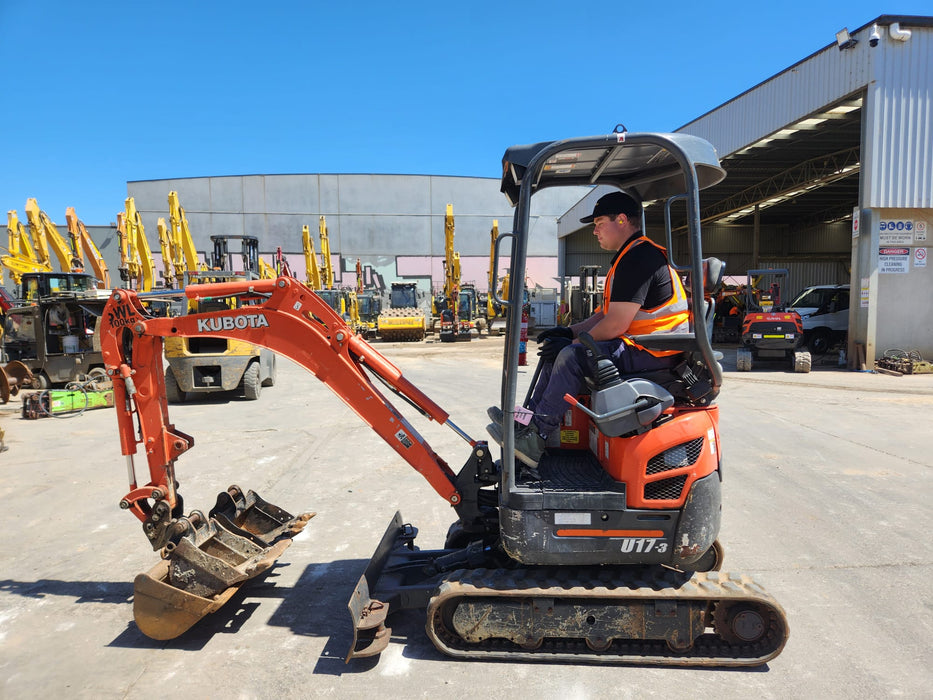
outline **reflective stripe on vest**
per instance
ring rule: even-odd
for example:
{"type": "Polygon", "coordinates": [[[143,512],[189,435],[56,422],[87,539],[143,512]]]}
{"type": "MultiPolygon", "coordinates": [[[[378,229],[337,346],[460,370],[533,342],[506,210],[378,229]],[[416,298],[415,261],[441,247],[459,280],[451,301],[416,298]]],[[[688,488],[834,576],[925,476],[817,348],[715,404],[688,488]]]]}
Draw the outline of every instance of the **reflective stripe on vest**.
{"type": "MultiPolygon", "coordinates": [[[[631,335],[642,335],[656,333],[677,333],[689,331],[689,306],[684,288],[680,278],[672,267],[668,265],[673,291],[671,297],[660,305],[651,309],[639,308],[628,329],[622,338],[627,344],[644,349],[626,336],[631,335]]],[[[603,313],[608,314],[614,274],[617,266],[628,251],[638,244],[647,243],[654,246],[666,254],[666,249],[641,235],[628,243],[622,250],[608,273],[604,289],[603,313]]],[[[656,356],[664,356],[674,354],[678,351],[645,350],[656,356]]]]}

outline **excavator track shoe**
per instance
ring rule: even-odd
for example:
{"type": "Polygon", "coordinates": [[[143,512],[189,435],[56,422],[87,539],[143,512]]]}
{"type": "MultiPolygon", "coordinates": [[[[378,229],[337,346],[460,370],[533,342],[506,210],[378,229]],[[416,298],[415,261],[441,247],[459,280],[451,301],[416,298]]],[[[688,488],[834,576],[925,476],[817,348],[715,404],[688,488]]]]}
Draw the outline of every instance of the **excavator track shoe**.
{"type": "Polygon", "coordinates": [[[202,618],[223,606],[244,583],[270,569],[291,543],[291,538],[302,530],[314,513],[293,516],[250,491],[245,494],[234,486],[218,496],[218,503],[207,520],[197,511],[175,521],[175,527],[185,533],[162,548],[163,559],[149,571],[137,576],[134,583],[134,616],[137,626],[145,635],[158,640],[172,639],[184,633],[202,618]]]}

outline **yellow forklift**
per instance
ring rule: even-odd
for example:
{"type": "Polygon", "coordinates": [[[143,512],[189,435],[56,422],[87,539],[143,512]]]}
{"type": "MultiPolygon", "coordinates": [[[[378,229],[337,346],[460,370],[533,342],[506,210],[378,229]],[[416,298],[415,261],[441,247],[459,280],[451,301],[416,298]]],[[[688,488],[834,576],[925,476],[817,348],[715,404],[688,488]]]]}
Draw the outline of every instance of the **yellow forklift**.
{"type": "MultiPolygon", "coordinates": [[[[179,403],[194,395],[240,390],[246,400],[258,400],[262,388],[274,386],[276,374],[275,354],[271,351],[244,341],[201,335],[189,338],[175,337],[166,338],[164,352],[169,368],[165,373],[166,398],[171,403],[179,403]]],[[[185,275],[185,286],[192,285],[258,279],[259,260],[258,239],[253,236],[213,235],[211,239],[214,247],[210,271],[188,270],[185,275]],[[237,240],[242,242],[238,267],[236,255],[230,252],[229,242],[237,240]]],[[[242,302],[235,298],[214,299],[208,296],[189,300],[187,310],[188,314],[239,308],[242,302]]]]}

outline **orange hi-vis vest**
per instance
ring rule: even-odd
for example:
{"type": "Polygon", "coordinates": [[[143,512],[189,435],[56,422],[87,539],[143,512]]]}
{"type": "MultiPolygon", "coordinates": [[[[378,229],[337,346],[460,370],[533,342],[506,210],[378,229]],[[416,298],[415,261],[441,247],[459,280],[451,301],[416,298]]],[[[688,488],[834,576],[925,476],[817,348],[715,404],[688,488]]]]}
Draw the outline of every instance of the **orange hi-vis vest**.
{"type": "MultiPolygon", "coordinates": [[[[626,344],[644,350],[657,357],[670,356],[680,351],[663,351],[644,348],[631,340],[628,336],[661,333],[680,333],[689,331],[689,306],[685,290],[679,276],[672,267],[668,264],[673,290],[672,296],[662,304],[652,309],[639,309],[626,332],[621,338],[626,344]]],[[[603,313],[608,314],[614,274],[619,263],[634,246],[647,243],[654,246],[666,254],[666,249],[643,236],[639,236],[627,244],[618,255],[607,276],[604,287],[603,313]]]]}

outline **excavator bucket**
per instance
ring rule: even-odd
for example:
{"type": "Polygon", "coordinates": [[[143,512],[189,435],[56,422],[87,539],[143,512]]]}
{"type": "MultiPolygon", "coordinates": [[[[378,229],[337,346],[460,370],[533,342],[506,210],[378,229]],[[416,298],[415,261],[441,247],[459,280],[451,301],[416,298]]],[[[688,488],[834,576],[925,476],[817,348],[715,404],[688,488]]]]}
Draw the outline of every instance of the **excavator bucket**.
{"type": "Polygon", "coordinates": [[[186,631],[202,618],[223,606],[245,582],[268,570],[291,544],[291,538],[303,529],[314,513],[306,513],[295,516],[264,500],[252,491],[244,493],[236,485],[218,495],[217,504],[206,519],[200,511],[194,511],[185,518],[178,518],[175,526],[186,534],[162,548],[163,559],[149,571],[138,575],[134,583],[134,618],[139,629],[148,637],[159,640],[173,639],[186,631]]]}
{"type": "Polygon", "coordinates": [[[31,386],[34,380],[34,376],[27,366],[19,361],[12,361],[0,368],[0,403],[5,404],[9,402],[11,396],[16,396],[19,392],[21,388],[27,388],[31,386]]]}

